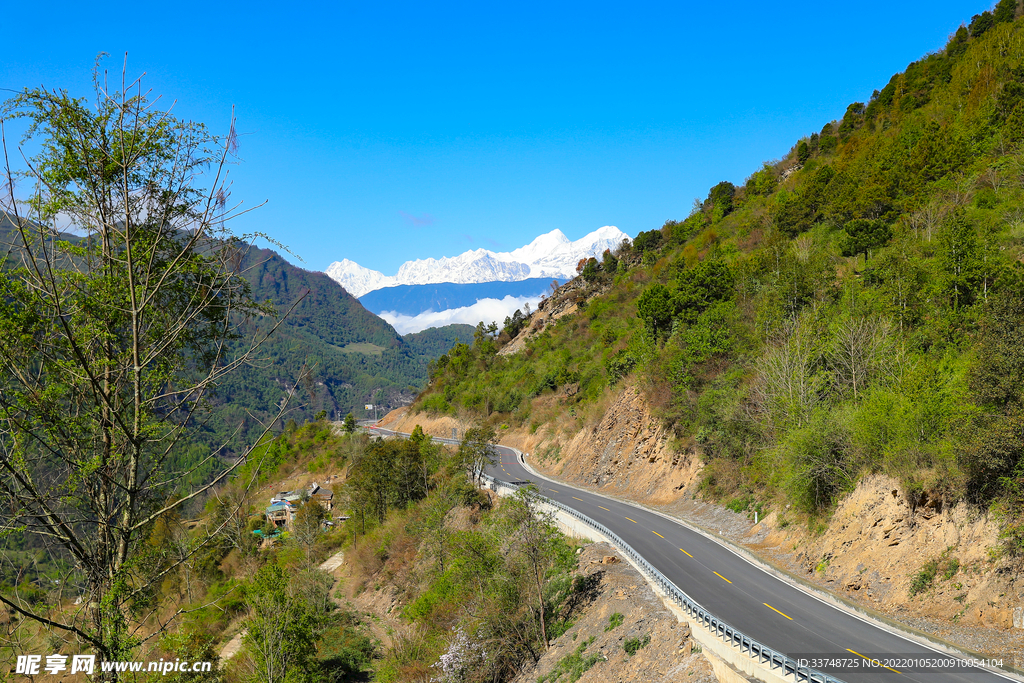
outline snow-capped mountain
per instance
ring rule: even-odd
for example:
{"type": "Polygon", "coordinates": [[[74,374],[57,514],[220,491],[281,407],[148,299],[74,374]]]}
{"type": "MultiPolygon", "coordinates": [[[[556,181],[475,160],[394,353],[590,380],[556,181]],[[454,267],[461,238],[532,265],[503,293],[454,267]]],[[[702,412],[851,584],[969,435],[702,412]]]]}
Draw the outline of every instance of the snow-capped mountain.
{"type": "Polygon", "coordinates": [[[380,272],[365,268],[347,259],[332,263],[325,272],[357,298],[383,287],[440,283],[476,283],[502,281],[510,282],[543,277],[565,280],[574,277],[576,265],[581,258],[599,257],[605,249],[615,249],[629,236],[613,226],[605,226],[575,241],[571,241],[558,229],[539,236],[530,243],[511,252],[493,252],[483,249],[469,251],[454,257],[432,258],[409,261],[402,265],[395,276],[386,276],[380,272]]]}
{"type": "Polygon", "coordinates": [[[353,296],[357,298],[368,292],[394,284],[385,281],[394,278],[388,278],[380,272],[366,268],[346,258],[341,261],[332,263],[325,272],[329,277],[340,284],[353,296]]]}

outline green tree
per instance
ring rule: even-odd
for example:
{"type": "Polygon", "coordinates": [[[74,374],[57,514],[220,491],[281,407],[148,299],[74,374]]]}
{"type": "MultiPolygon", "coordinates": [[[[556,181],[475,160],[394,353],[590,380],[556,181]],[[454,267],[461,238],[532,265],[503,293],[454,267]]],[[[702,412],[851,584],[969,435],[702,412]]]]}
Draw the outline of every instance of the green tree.
{"type": "Polygon", "coordinates": [[[969,38],[969,33],[966,27],[961,25],[951,38],[947,44],[946,49],[947,54],[952,58],[958,57],[966,49],[969,38]]]}
{"type": "Polygon", "coordinates": [[[891,302],[891,309],[899,323],[901,330],[917,322],[921,300],[921,291],[923,283],[923,275],[918,261],[904,252],[887,253],[876,262],[877,275],[881,282],[882,290],[888,294],[891,302]]]}
{"type": "Polygon", "coordinates": [[[854,102],[848,106],[847,110],[839,126],[838,131],[840,138],[845,140],[853,131],[862,119],[865,109],[865,104],[858,102],[854,102]]]}
{"type": "Polygon", "coordinates": [[[246,633],[243,640],[246,650],[249,673],[248,679],[254,683],[286,683],[315,680],[317,669],[315,660],[317,635],[322,625],[322,616],[317,614],[308,603],[296,595],[284,570],[276,564],[268,563],[259,569],[246,592],[246,603],[251,611],[245,623],[246,633]]]}
{"type": "Polygon", "coordinates": [[[155,520],[206,494],[246,460],[248,452],[205,485],[194,485],[182,496],[170,495],[216,455],[182,469],[170,469],[171,457],[194,436],[213,391],[231,372],[253,360],[255,347],[240,345],[238,324],[271,311],[252,302],[248,283],[236,267],[247,245],[230,237],[222,223],[236,213],[228,204],[224,173],[236,144],[233,123],[227,136],[214,136],[201,124],[177,120],[148,101],[140,82],[122,83],[122,90],[101,88],[97,73],[95,107],[60,90],[27,89],[4,104],[4,116],[27,120],[35,154],[26,173],[35,189],[29,200],[31,222],[16,198],[10,166],[4,210],[13,225],[0,278],[0,503],[5,511],[3,539],[13,530],[35,537],[70,566],[86,593],[83,609],[46,614],[0,597],[15,614],[46,623],[53,633],[77,640],[107,660],[128,660],[142,629],[164,629],[168,620],[146,621],[146,614],[166,614],[154,602],[154,589],[186,559],[157,563],[143,544],[155,520]],[[68,234],[57,229],[58,218],[76,231],[68,234]],[[212,184],[207,192],[193,184],[202,179],[212,184]]]}
{"type": "Polygon", "coordinates": [[[618,260],[614,254],[613,255],[610,249],[606,249],[603,253],[601,267],[604,272],[610,274],[616,273],[618,266],[618,260]]]}
{"type": "Polygon", "coordinates": [[[672,320],[676,314],[676,305],[671,292],[668,288],[660,284],[654,284],[642,293],[637,300],[637,314],[649,329],[656,334],[665,332],[671,329],[672,320]]]}
{"type": "Polygon", "coordinates": [[[426,549],[437,563],[439,571],[443,574],[448,567],[448,560],[451,550],[455,529],[446,522],[449,513],[461,503],[461,496],[456,483],[459,479],[449,479],[429,496],[423,509],[423,515],[422,519],[426,549]]]}
{"type": "Polygon", "coordinates": [[[474,477],[478,479],[488,465],[494,463],[498,456],[494,446],[497,438],[493,427],[476,426],[466,430],[455,457],[455,461],[461,467],[474,473],[474,477]]]}
{"type": "Polygon", "coordinates": [[[707,200],[711,207],[713,221],[717,221],[729,214],[733,208],[733,201],[735,193],[735,187],[731,182],[723,181],[711,188],[707,200]]]}
{"type": "Polygon", "coordinates": [[[367,514],[372,515],[378,523],[383,523],[389,510],[396,507],[401,508],[424,497],[427,491],[430,471],[424,454],[431,454],[430,446],[407,440],[385,440],[377,438],[369,442],[365,448],[354,454],[346,484],[347,494],[352,510],[361,516],[367,514]]]}
{"type": "Polygon", "coordinates": [[[438,470],[445,456],[443,448],[440,443],[435,443],[432,438],[423,431],[420,425],[416,425],[409,439],[418,448],[420,472],[423,480],[423,491],[427,492],[431,487],[430,482],[431,478],[438,470]]]}
{"type": "Polygon", "coordinates": [[[799,163],[804,164],[810,157],[811,151],[807,141],[801,140],[797,147],[797,159],[799,163]]]}
{"type": "Polygon", "coordinates": [[[993,16],[995,23],[1012,22],[1015,17],[1018,0],[999,0],[994,9],[993,16]]]}
{"type": "Polygon", "coordinates": [[[970,24],[968,30],[972,38],[977,38],[981,36],[994,26],[996,22],[992,12],[986,11],[978,15],[974,15],[970,24]]]}
{"type": "Polygon", "coordinates": [[[351,497],[353,504],[353,510],[359,510],[361,514],[370,513],[379,523],[383,523],[390,505],[394,483],[394,461],[389,442],[376,438],[354,459],[347,480],[347,485],[352,490],[351,497]]]}
{"type": "Polygon", "coordinates": [[[518,309],[510,316],[506,316],[503,325],[503,330],[509,337],[514,338],[519,333],[529,320],[529,318],[523,315],[522,310],[518,309]]]}
{"type": "Polygon", "coordinates": [[[748,197],[757,196],[768,196],[774,191],[778,183],[774,169],[771,163],[767,162],[762,162],[762,167],[747,178],[745,186],[748,197]]]}
{"type": "Polygon", "coordinates": [[[977,351],[977,359],[972,369],[969,385],[980,403],[1001,410],[1019,406],[1024,408],[1024,279],[1018,274],[1002,290],[992,296],[981,321],[977,351]]]}
{"type": "Polygon", "coordinates": [[[638,233],[632,244],[632,248],[639,253],[643,253],[652,250],[656,250],[661,244],[663,237],[661,230],[652,230],[638,233]]]}
{"type": "Polygon", "coordinates": [[[846,237],[841,244],[841,252],[843,256],[856,256],[863,253],[866,261],[871,250],[883,246],[891,237],[891,228],[878,220],[856,219],[848,222],[844,227],[846,237]]]}
{"type": "Polygon", "coordinates": [[[548,650],[549,644],[547,634],[547,608],[544,591],[544,580],[558,537],[558,533],[550,513],[542,513],[540,499],[534,487],[520,487],[513,498],[508,501],[505,520],[507,535],[512,539],[512,546],[521,556],[526,564],[528,576],[536,591],[536,614],[543,647],[548,650]]]}
{"type": "Polygon", "coordinates": [[[351,434],[356,430],[357,426],[356,420],[350,411],[345,417],[343,423],[343,429],[346,433],[351,434]]]}
{"type": "Polygon", "coordinates": [[[421,426],[417,424],[410,435],[409,440],[419,447],[431,441],[431,437],[424,432],[421,426]]]}
{"type": "Polygon", "coordinates": [[[682,271],[677,278],[676,309],[680,311],[679,315],[687,322],[695,322],[699,315],[715,303],[731,297],[734,283],[734,277],[728,266],[719,259],[706,259],[693,267],[682,271]]]}
{"type": "Polygon", "coordinates": [[[308,570],[313,568],[316,563],[316,549],[323,533],[323,523],[329,519],[328,511],[316,500],[309,500],[302,504],[296,512],[292,521],[289,540],[296,544],[303,551],[304,568],[308,570]]]}
{"type": "Polygon", "coordinates": [[[976,291],[984,278],[984,265],[977,233],[962,211],[955,211],[942,227],[937,235],[940,271],[939,286],[942,292],[949,297],[954,311],[959,310],[961,306],[973,304],[976,291]]]}

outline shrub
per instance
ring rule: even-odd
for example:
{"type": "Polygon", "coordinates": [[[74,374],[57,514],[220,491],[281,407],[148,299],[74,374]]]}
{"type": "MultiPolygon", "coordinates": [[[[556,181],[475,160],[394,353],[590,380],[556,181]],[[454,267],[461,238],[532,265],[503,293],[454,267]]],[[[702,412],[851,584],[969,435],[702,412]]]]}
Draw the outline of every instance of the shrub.
{"type": "Polygon", "coordinates": [[[913,597],[927,590],[931,585],[938,571],[939,567],[938,561],[934,560],[929,560],[913,578],[909,590],[910,597],[913,597]]]}
{"type": "Polygon", "coordinates": [[[943,578],[946,580],[953,578],[958,572],[960,568],[960,561],[956,558],[950,558],[945,564],[943,571],[943,578]]]}
{"type": "Polygon", "coordinates": [[[616,612],[609,616],[609,625],[605,629],[606,632],[610,631],[619,626],[623,623],[624,618],[621,613],[616,612]]]}
{"type": "Polygon", "coordinates": [[[649,644],[651,639],[649,634],[646,634],[639,638],[630,638],[625,641],[623,647],[628,656],[632,656],[649,644]]]}

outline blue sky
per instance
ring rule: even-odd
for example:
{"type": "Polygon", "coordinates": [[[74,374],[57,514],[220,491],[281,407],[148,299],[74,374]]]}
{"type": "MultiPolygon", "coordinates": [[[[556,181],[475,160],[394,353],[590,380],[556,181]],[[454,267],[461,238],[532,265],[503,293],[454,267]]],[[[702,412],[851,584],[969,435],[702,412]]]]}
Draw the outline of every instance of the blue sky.
{"type": "Polygon", "coordinates": [[[88,95],[90,71],[96,52],[108,51],[107,68],[118,73],[126,51],[131,74],[147,72],[146,84],[176,104],[175,113],[226,131],[233,104],[237,113],[243,164],[233,169],[233,198],[267,205],[234,225],[240,232],[263,231],[288,246],[306,268],[319,270],[344,257],[391,275],[404,260],[452,255],[477,247],[509,251],[556,227],[574,240],[603,225],[615,225],[631,235],[686,216],[694,198],[722,179],[740,183],[763,162],[784,155],[799,137],[818,130],[920,56],[943,47],[950,32],[993,3],[932,0],[767,3],[743,1],[728,3],[334,3],[299,7],[278,3],[103,3],[10,3],[6,9],[0,89],[45,85],[88,95]]]}

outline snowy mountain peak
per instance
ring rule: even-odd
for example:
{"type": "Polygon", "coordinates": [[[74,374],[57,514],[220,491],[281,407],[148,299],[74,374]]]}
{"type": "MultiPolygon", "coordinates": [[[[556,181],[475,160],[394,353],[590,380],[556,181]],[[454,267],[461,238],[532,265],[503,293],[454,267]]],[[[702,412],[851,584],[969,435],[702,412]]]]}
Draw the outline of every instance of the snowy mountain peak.
{"type": "Polygon", "coordinates": [[[557,250],[561,249],[566,245],[572,243],[560,230],[556,229],[548,233],[540,235],[529,244],[508,253],[510,259],[527,263],[531,263],[557,250]]]}
{"type": "Polygon", "coordinates": [[[526,245],[511,252],[493,252],[483,249],[471,250],[454,257],[420,259],[403,263],[395,276],[387,276],[346,259],[331,264],[325,272],[354,296],[358,297],[380,288],[406,284],[412,285],[438,283],[470,283],[525,280],[530,278],[547,277],[563,280],[574,278],[576,265],[581,258],[599,257],[605,249],[616,249],[629,236],[613,226],[604,226],[575,241],[571,241],[558,229],[542,234],[526,245]]]}
{"type": "Polygon", "coordinates": [[[332,263],[325,272],[330,277],[341,285],[353,296],[357,298],[368,292],[387,285],[381,283],[389,279],[383,273],[363,267],[357,263],[346,258],[341,261],[332,263]]]}

